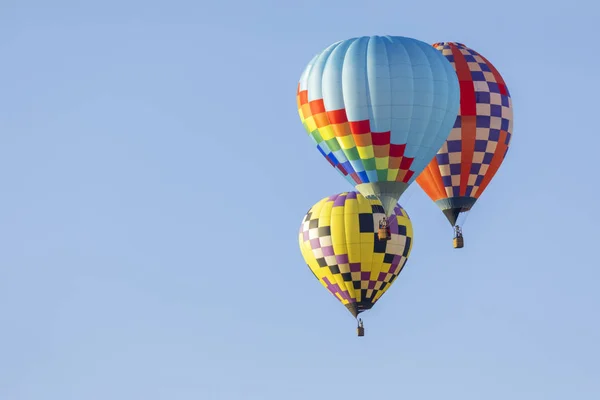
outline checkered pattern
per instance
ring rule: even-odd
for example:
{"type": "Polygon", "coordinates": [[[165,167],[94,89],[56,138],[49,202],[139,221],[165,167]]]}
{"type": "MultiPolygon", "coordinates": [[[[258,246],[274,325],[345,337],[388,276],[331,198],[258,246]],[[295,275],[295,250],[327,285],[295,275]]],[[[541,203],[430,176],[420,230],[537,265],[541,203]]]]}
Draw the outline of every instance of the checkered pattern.
{"type": "Polygon", "coordinates": [[[380,241],[377,237],[378,222],[385,216],[382,206],[376,201],[368,200],[357,192],[346,192],[322,199],[310,209],[303,219],[299,234],[299,242],[302,253],[310,269],[323,285],[356,316],[361,312],[371,308],[396,279],[406,262],[412,248],[412,224],[405,210],[398,205],[390,219],[391,241],[380,241]]]}
{"type": "Polygon", "coordinates": [[[413,177],[414,173],[410,168],[414,158],[404,156],[406,144],[397,144],[391,143],[391,132],[372,132],[369,120],[350,122],[347,117],[345,109],[330,111],[325,110],[323,99],[308,102],[308,90],[301,90],[298,84],[297,101],[300,118],[306,130],[322,155],[353,185],[371,182],[396,181],[406,183],[413,177]]]}
{"type": "Polygon", "coordinates": [[[507,86],[499,73],[490,62],[478,53],[462,44],[445,42],[432,45],[450,61],[458,76],[461,89],[461,106],[453,128],[444,146],[440,149],[428,168],[416,179],[418,183],[434,201],[446,198],[469,197],[475,199],[479,197],[497,171],[507,152],[512,135],[513,123],[512,101],[507,86]]]}

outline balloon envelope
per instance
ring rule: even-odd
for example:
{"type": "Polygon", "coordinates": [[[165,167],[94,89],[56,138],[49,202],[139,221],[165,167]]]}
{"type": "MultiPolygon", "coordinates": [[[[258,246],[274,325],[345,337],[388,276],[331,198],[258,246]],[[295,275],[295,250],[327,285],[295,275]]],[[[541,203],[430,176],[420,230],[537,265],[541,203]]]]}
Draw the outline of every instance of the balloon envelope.
{"type": "Polygon", "coordinates": [[[333,44],[314,57],[302,73],[297,90],[297,103],[301,121],[320,152],[353,186],[366,197],[380,200],[388,217],[392,213],[401,195],[431,160],[445,141],[455,121],[459,105],[459,86],[456,74],[447,59],[428,44],[415,39],[397,36],[372,36],[348,39],[333,44]]]}
{"type": "Polygon", "coordinates": [[[444,213],[451,225],[455,225],[460,213],[470,210],[489,184],[506,156],[512,136],[513,124],[512,100],[505,82],[494,66],[482,55],[460,43],[442,42],[432,46],[450,61],[457,74],[460,84],[460,111],[455,120],[454,126],[448,138],[426,168],[416,180],[419,185],[444,213]]]}
{"type": "Polygon", "coordinates": [[[378,240],[376,229],[378,222],[385,214],[379,201],[367,199],[357,192],[345,192],[324,198],[314,205],[303,218],[299,234],[299,243],[302,254],[308,266],[320,282],[355,316],[364,311],[370,309],[389,288],[403,268],[411,251],[413,236],[412,224],[405,210],[397,205],[390,217],[391,240],[378,240]]]}

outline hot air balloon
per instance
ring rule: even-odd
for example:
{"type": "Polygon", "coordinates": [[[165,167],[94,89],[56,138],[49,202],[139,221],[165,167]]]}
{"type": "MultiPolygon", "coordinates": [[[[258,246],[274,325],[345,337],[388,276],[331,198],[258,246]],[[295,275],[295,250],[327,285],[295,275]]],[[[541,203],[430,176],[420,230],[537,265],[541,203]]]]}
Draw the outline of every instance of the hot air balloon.
{"type": "MultiPolygon", "coordinates": [[[[390,240],[382,241],[377,239],[374,227],[384,214],[380,201],[368,199],[353,190],[324,198],[314,205],[303,218],[299,233],[299,244],[305,262],[316,277],[348,310],[356,319],[360,313],[372,308],[395,280],[403,268],[411,251],[413,236],[412,224],[405,210],[397,205],[389,218],[390,240]]],[[[359,318],[359,336],[364,335],[364,328],[359,318]]]]}
{"type": "Polygon", "coordinates": [[[477,52],[460,43],[444,42],[433,44],[433,47],[449,60],[456,71],[460,84],[460,111],[455,120],[454,126],[448,138],[436,155],[416,180],[420,186],[442,211],[455,230],[454,248],[461,248],[465,245],[461,227],[457,222],[460,215],[469,212],[489,184],[501,165],[507,153],[513,130],[513,118],[512,101],[507,87],[501,75],[489,61],[477,52]]]}
{"type": "Polygon", "coordinates": [[[303,71],[297,89],[297,104],[301,121],[320,152],[364,197],[381,201],[386,217],[391,216],[401,195],[435,155],[446,139],[455,121],[459,105],[459,86],[456,74],[447,60],[427,43],[411,38],[396,36],[370,36],[339,41],[315,56],[303,71]]]}

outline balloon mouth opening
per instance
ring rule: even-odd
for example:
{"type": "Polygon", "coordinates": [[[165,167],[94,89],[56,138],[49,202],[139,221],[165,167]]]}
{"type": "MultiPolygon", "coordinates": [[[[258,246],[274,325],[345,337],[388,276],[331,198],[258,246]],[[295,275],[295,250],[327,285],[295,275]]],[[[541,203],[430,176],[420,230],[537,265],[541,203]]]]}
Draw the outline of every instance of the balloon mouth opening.
{"type": "Polygon", "coordinates": [[[398,201],[409,185],[403,182],[383,181],[385,182],[370,182],[356,185],[356,189],[367,199],[377,201],[381,204],[387,217],[389,217],[393,214],[395,209],[398,204],[398,201]]]}

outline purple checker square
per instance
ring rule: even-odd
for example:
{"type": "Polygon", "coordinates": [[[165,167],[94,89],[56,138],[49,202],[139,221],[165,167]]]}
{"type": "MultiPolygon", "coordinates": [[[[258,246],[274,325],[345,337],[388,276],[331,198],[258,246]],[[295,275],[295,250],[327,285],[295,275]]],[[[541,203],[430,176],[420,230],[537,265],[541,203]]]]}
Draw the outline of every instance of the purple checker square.
{"type": "Polygon", "coordinates": [[[479,163],[472,163],[470,171],[470,174],[479,174],[480,168],[481,168],[481,164],[479,163]]]}
{"type": "Polygon", "coordinates": [[[475,146],[474,150],[480,152],[485,152],[486,148],[487,148],[488,140],[481,140],[477,139],[475,142],[475,146]]]}
{"type": "MultiPolygon", "coordinates": [[[[454,62],[455,60],[454,61],[454,56],[452,55],[447,55],[446,57],[449,62],[454,62]]],[[[448,46],[444,46],[443,49],[447,49],[449,48],[448,46]]]]}
{"type": "Polygon", "coordinates": [[[469,197],[469,195],[470,197],[474,187],[472,186],[467,186],[465,193],[465,196],[469,197]]]}
{"type": "Polygon", "coordinates": [[[460,186],[452,186],[452,192],[454,197],[456,197],[460,196],[460,186]]]}
{"type": "Polygon", "coordinates": [[[487,164],[489,165],[491,163],[494,153],[485,153],[484,156],[482,164],[487,164]]]}
{"type": "Polygon", "coordinates": [[[390,218],[390,233],[393,234],[398,234],[398,230],[397,213],[395,214],[397,215],[392,215],[390,218]]]}
{"type": "Polygon", "coordinates": [[[480,104],[490,104],[491,102],[491,97],[489,92],[475,92],[476,96],[476,102],[480,104]]]}
{"type": "Polygon", "coordinates": [[[370,278],[370,272],[361,272],[361,280],[364,281],[369,280],[370,278]]]}
{"type": "Polygon", "coordinates": [[[310,244],[312,249],[317,249],[321,248],[319,238],[313,238],[315,239],[310,239],[310,244]]]}
{"type": "Polygon", "coordinates": [[[461,172],[461,164],[450,164],[450,171],[451,175],[459,175],[461,172]]]}
{"type": "Polygon", "coordinates": [[[326,246],[322,248],[323,255],[326,256],[335,256],[335,254],[332,246],[326,246]]]}
{"type": "Polygon", "coordinates": [[[501,105],[505,107],[509,107],[509,98],[510,97],[503,95],[501,97],[501,105]]]}
{"type": "Polygon", "coordinates": [[[502,118],[501,123],[501,128],[502,130],[507,131],[509,127],[509,120],[505,118],[502,118]]]}
{"type": "Polygon", "coordinates": [[[476,179],[475,184],[475,186],[479,186],[481,183],[484,177],[483,175],[479,175],[476,179]]]}
{"type": "Polygon", "coordinates": [[[495,82],[493,82],[487,81],[490,92],[495,93],[500,93],[500,90],[498,84],[495,82]]]}
{"type": "Polygon", "coordinates": [[[346,198],[346,196],[342,194],[343,195],[340,195],[335,199],[333,207],[335,207],[344,206],[346,198]]]}
{"type": "Polygon", "coordinates": [[[398,205],[396,205],[394,209],[394,213],[396,216],[401,217],[405,215],[405,211],[398,205]]]}
{"type": "Polygon", "coordinates": [[[467,62],[476,62],[476,60],[474,56],[472,54],[471,52],[468,53],[471,53],[470,55],[465,55],[464,57],[467,62]]]}
{"type": "Polygon", "coordinates": [[[507,132],[505,144],[508,145],[510,141],[512,134],[509,132],[507,132]]]}
{"type": "Polygon", "coordinates": [[[496,143],[499,139],[500,134],[500,130],[496,129],[490,129],[489,131],[489,135],[488,140],[491,141],[496,141],[496,143]]]}
{"type": "Polygon", "coordinates": [[[448,152],[460,152],[462,147],[461,146],[461,140],[448,140],[447,142],[448,152]]]}
{"type": "Polygon", "coordinates": [[[375,286],[376,282],[374,281],[369,281],[368,285],[368,289],[375,289],[375,286]]]}
{"type": "Polygon", "coordinates": [[[346,254],[342,254],[340,255],[336,255],[336,262],[339,264],[348,264],[349,262],[348,255],[346,254]]]}
{"type": "Polygon", "coordinates": [[[346,290],[342,290],[338,287],[340,286],[336,284],[338,292],[340,293],[341,297],[345,300],[350,300],[351,298],[349,294],[346,290]]]}
{"type": "Polygon", "coordinates": [[[357,192],[351,191],[353,192],[348,192],[347,195],[347,199],[356,199],[357,197],[357,192]]]}
{"type": "Polygon", "coordinates": [[[476,127],[479,128],[490,128],[491,124],[491,117],[489,116],[483,116],[479,115],[477,116],[476,117],[476,127]]]}
{"type": "Polygon", "coordinates": [[[493,104],[495,105],[491,105],[490,115],[496,117],[502,117],[502,107],[501,105],[497,105],[493,104]]]}
{"type": "Polygon", "coordinates": [[[328,288],[332,294],[339,294],[343,298],[342,299],[351,301],[352,300],[349,295],[350,294],[346,291],[341,289],[338,284],[333,284],[326,278],[328,277],[324,277],[323,279],[326,283],[328,288]]]}
{"type": "Polygon", "coordinates": [[[442,179],[444,186],[448,187],[452,185],[452,176],[443,176],[442,179]]]}
{"type": "Polygon", "coordinates": [[[308,241],[309,239],[309,232],[308,230],[304,230],[303,233],[303,239],[304,241],[308,241]]]}
{"type": "Polygon", "coordinates": [[[449,163],[449,157],[448,153],[441,153],[436,155],[436,159],[438,163],[438,165],[448,165],[449,163]]]}
{"type": "Polygon", "coordinates": [[[335,194],[330,196],[329,196],[327,200],[328,201],[334,201],[339,195],[340,194],[335,194]]]}
{"type": "Polygon", "coordinates": [[[491,72],[491,70],[487,64],[485,63],[479,63],[479,65],[482,70],[483,71],[487,72],[491,72]]]}
{"type": "Polygon", "coordinates": [[[454,124],[453,128],[460,128],[462,125],[461,116],[457,116],[457,117],[454,124]]]}
{"type": "Polygon", "coordinates": [[[483,72],[481,71],[471,71],[471,76],[473,81],[484,81],[486,80],[483,72]]]}
{"type": "Polygon", "coordinates": [[[380,273],[378,279],[378,281],[384,281],[387,275],[387,273],[381,272],[380,273]]]}
{"type": "Polygon", "coordinates": [[[360,272],[361,270],[361,264],[359,263],[349,263],[351,273],[352,272],[360,272]]]}

